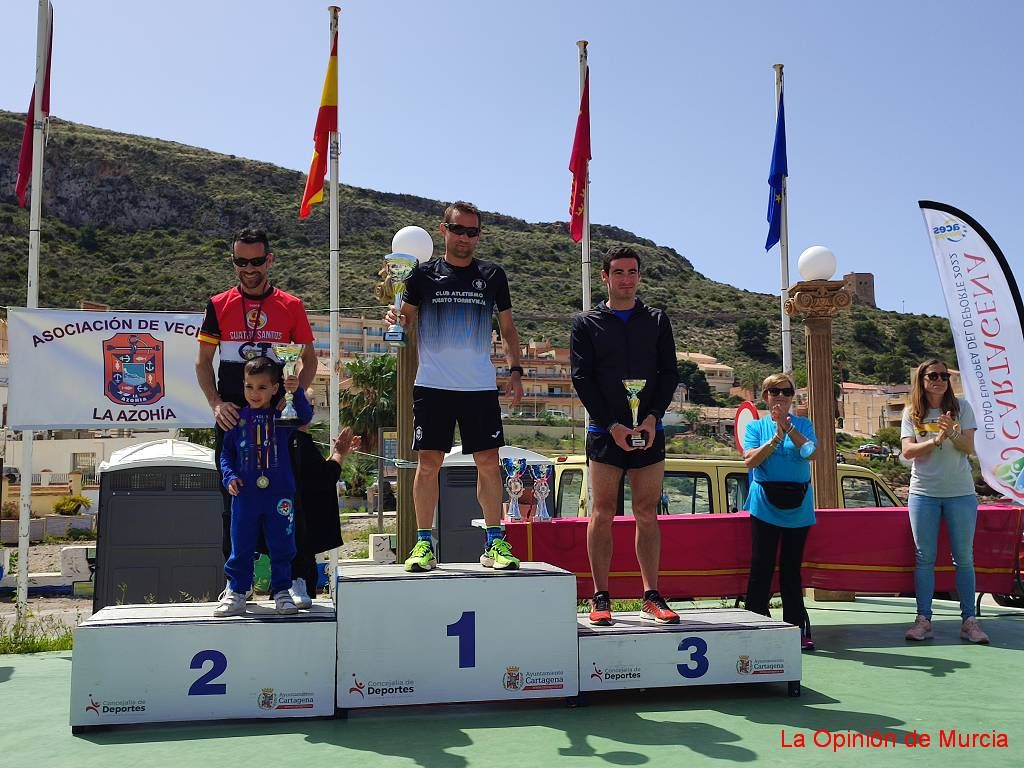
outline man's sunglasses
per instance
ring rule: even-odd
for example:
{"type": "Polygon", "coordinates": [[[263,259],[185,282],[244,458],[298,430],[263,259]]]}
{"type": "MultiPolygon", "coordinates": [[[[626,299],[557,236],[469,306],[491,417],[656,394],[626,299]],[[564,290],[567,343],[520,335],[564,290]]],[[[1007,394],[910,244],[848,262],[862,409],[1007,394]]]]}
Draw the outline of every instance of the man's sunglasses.
{"type": "Polygon", "coordinates": [[[781,395],[786,397],[790,397],[794,396],[795,392],[794,388],[781,388],[773,387],[766,390],[769,395],[777,397],[781,395]]]}
{"type": "Polygon", "coordinates": [[[471,227],[455,224],[446,223],[445,226],[448,231],[454,235],[464,235],[470,238],[474,238],[479,236],[481,232],[481,228],[479,226],[471,227]]]}
{"type": "Polygon", "coordinates": [[[924,374],[925,378],[933,382],[942,379],[940,380],[947,383],[950,379],[951,375],[947,372],[929,372],[924,374]]]}
{"type": "Polygon", "coordinates": [[[260,257],[248,258],[232,257],[231,260],[235,267],[244,268],[249,266],[258,267],[262,266],[268,261],[268,256],[262,256],[260,257]]]}

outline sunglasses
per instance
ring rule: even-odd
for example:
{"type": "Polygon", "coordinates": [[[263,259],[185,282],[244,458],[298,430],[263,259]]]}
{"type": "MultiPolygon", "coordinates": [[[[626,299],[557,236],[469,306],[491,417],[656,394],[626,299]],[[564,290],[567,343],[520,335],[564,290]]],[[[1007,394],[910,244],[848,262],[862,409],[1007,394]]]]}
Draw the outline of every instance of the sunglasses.
{"type": "Polygon", "coordinates": [[[935,381],[940,380],[944,382],[948,382],[952,376],[947,372],[929,372],[924,374],[924,377],[930,381],[935,381]]]}
{"type": "Polygon", "coordinates": [[[794,388],[781,388],[773,387],[766,390],[769,395],[777,397],[781,395],[786,397],[790,397],[794,396],[795,392],[794,388]]]}
{"type": "Polygon", "coordinates": [[[263,256],[246,259],[248,258],[234,257],[230,258],[235,267],[244,268],[248,266],[259,267],[264,265],[268,261],[268,256],[263,256]]]}
{"type": "Polygon", "coordinates": [[[445,226],[448,231],[449,232],[454,235],[464,235],[470,238],[474,238],[479,236],[481,232],[481,228],[479,226],[471,227],[455,224],[446,223],[445,226]]]}

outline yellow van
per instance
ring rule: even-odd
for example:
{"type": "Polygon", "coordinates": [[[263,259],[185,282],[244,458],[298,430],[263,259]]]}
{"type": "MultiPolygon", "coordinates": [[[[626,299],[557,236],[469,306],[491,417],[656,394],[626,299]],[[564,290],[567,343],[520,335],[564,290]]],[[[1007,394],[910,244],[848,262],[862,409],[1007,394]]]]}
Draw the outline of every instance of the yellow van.
{"type": "MultiPolygon", "coordinates": [[[[743,510],[748,490],[748,471],[740,459],[667,457],[660,514],[728,513],[743,510]]],[[[856,465],[837,464],[839,505],[846,508],[865,507],[903,507],[889,486],[871,470],[856,465]]],[[[586,492],[586,461],[583,455],[564,455],[553,458],[555,470],[554,517],[583,517],[587,515],[586,492]]],[[[625,483],[620,496],[618,514],[632,515],[629,483],[625,483]]]]}

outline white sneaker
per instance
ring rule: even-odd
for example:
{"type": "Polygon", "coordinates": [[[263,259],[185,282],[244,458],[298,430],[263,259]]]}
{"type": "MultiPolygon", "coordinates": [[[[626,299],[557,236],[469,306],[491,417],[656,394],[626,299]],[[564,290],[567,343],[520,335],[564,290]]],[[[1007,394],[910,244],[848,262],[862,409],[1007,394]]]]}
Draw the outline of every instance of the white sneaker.
{"type": "MultiPolygon", "coordinates": [[[[251,586],[245,594],[244,596],[247,602],[253,595],[254,593],[254,588],[251,586]]],[[[230,586],[230,581],[226,581],[225,588],[225,592],[231,589],[230,586]]]]}
{"type": "Polygon", "coordinates": [[[276,613],[286,615],[295,614],[299,611],[288,590],[282,590],[274,595],[276,613]]]}
{"type": "Polygon", "coordinates": [[[245,613],[246,596],[240,593],[233,591],[229,586],[219,595],[219,602],[213,612],[214,617],[224,617],[241,615],[245,613]]]}
{"type": "Polygon", "coordinates": [[[305,582],[303,578],[297,578],[292,581],[291,587],[288,591],[291,598],[298,609],[309,609],[312,605],[312,600],[307,591],[305,582]]]}

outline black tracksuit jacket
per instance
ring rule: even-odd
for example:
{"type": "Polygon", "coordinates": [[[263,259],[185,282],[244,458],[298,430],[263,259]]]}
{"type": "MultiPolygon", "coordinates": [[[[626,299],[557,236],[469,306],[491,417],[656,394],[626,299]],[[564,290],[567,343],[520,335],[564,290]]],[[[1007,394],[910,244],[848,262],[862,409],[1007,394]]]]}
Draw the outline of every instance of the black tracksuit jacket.
{"type": "Polygon", "coordinates": [[[605,301],[575,317],[570,339],[571,378],[577,393],[595,425],[603,429],[615,422],[631,427],[632,417],[622,379],[646,379],[647,383],[640,393],[638,423],[652,413],[660,420],[671,402],[679,380],[676,364],[675,345],[669,318],[662,310],[647,306],[637,299],[633,313],[625,323],[610,310],[605,301]]]}

